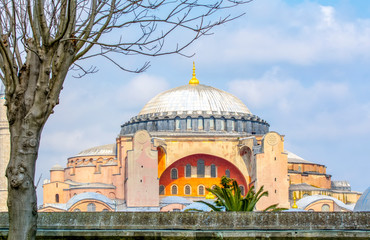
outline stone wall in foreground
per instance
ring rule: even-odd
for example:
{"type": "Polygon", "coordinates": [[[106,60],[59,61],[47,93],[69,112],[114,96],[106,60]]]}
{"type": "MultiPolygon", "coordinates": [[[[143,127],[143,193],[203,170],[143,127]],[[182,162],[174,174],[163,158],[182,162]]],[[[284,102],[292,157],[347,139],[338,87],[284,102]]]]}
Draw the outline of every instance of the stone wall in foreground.
{"type": "MultiPolygon", "coordinates": [[[[91,213],[84,213],[64,212],[62,213],[39,213],[37,239],[265,239],[366,239],[370,239],[370,212],[334,212],[330,213],[314,212],[248,213],[242,212],[214,212],[208,213],[156,212],[152,213],[148,212],[113,213],[109,212],[91,213]]],[[[6,239],[8,224],[8,213],[0,213],[0,239],[6,239]]]]}

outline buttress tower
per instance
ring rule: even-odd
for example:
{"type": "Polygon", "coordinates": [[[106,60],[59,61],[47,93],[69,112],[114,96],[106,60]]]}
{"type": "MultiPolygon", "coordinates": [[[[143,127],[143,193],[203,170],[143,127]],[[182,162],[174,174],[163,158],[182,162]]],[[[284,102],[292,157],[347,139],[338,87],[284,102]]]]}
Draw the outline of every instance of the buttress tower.
{"type": "Polygon", "coordinates": [[[10,135],[9,128],[6,111],[5,102],[5,95],[2,87],[0,83],[0,211],[7,211],[7,180],[5,176],[5,172],[10,158],[10,135]]]}

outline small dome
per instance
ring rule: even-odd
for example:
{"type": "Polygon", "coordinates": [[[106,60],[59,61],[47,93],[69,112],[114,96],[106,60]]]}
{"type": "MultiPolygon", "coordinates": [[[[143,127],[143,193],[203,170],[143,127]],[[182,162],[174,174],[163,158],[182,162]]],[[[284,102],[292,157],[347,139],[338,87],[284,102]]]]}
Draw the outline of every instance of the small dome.
{"type": "Polygon", "coordinates": [[[116,144],[107,144],[109,145],[104,145],[91,148],[84,150],[77,154],[75,157],[86,156],[92,156],[111,155],[115,155],[116,153],[116,144]]]}
{"type": "Polygon", "coordinates": [[[362,195],[357,202],[354,208],[354,211],[370,211],[370,186],[362,195]]]}
{"type": "Polygon", "coordinates": [[[61,165],[57,164],[55,165],[50,169],[53,171],[63,171],[64,169],[61,165]]]}
{"type": "Polygon", "coordinates": [[[290,163],[305,163],[312,164],[312,162],[308,161],[297,155],[293,153],[286,150],[285,149],[285,153],[287,153],[288,161],[290,163]]]}
{"type": "Polygon", "coordinates": [[[190,84],[174,88],[159,94],[150,100],[139,113],[139,115],[160,113],[167,112],[175,112],[178,114],[198,112],[206,112],[209,114],[218,113],[216,114],[228,115],[233,113],[246,114],[251,114],[250,110],[246,106],[242,101],[233,95],[224,91],[208,86],[200,84],[195,85],[190,84]]]}

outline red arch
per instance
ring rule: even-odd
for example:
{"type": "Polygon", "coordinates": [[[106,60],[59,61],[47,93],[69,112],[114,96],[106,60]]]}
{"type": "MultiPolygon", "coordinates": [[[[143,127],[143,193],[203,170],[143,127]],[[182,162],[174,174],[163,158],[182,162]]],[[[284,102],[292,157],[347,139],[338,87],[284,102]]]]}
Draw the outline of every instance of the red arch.
{"type": "Polygon", "coordinates": [[[247,182],[244,176],[240,170],[236,166],[230,162],[222,158],[216,156],[205,154],[196,154],[187,156],[176,161],[168,167],[164,171],[160,178],[160,185],[164,185],[166,190],[165,189],[166,196],[171,195],[170,187],[175,183],[178,187],[178,192],[177,196],[188,196],[190,195],[185,195],[184,190],[185,185],[191,185],[192,192],[190,196],[198,196],[197,191],[199,185],[203,185],[207,188],[210,188],[214,185],[219,185],[221,177],[225,175],[225,172],[228,168],[230,171],[230,177],[236,180],[239,185],[243,185],[246,190],[248,190],[247,182]],[[206,167],[210,167],[212,163],[215,164],[217,168],[217,173],[216,178],[207,177],[201,178],[196,177],[196,168],[198,159],[203,159],[206,167]],[[187,178],[185,176],[185,168],[186,164],[191,164],[192,168],[192,175],[195,177],[187,178]],[[178,179],[171,179],[171,169],[176,168],[178,171],[178,179]]]}

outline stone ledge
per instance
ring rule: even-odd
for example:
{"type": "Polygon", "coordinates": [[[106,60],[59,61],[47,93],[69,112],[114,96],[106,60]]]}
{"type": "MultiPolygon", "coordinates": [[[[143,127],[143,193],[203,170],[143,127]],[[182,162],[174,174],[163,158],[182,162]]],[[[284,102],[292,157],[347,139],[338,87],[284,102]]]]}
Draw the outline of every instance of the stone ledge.
{"type": "MultiPolygon", "coordinates": [[[[200,230],[351,230],[370,231],[370,212],[333,212],[329,213],[317,212],[291,212],[269,213],[255,212],[251,213],[245,212],[211,212],[207,213],[159,212],[83,212],[77,213],[73,212],[63,212],[59,213],[39,213],[38,224],[38,229],[51,230],[92,230],[96,229],[107,230],[200,230]]],[[[8,217],[7,213],[0,213],[0,228],[4,229],[8,229],[8,217]]]]}

